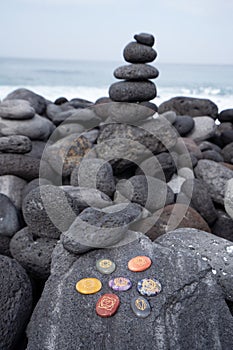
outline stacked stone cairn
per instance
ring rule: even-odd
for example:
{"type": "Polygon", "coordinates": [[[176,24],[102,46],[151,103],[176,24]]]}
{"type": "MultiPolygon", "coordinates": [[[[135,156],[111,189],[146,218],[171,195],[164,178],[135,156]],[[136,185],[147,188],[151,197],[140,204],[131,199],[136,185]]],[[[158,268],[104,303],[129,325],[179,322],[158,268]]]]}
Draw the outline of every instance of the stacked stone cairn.
{"type": "Polygon", "coordinates": [[[159,74],[158,70],[154,66],[147,64],[156,60],[157,52],[152,47],[154,44],[154,39],[153,35],[142,33],[134,36],[136,41],[130,43],[124,48],[123,55],[125,60],[131,64],[118,67],[114,72],[114,76],[118,79],[123,79],[124,81],[112,84],[109,90],[109,96],[113,101],[124,102],[140,102],[152,100],[156,97],[156,85],[148,79],[152,79],[157,78],[159,74]]]}
{"type": "Polygon", "coordinates": [[[143,33],[134,36],[136,40],[124,48],[124,58],[129,64],[115,69],[114,76],[122,81],[111,85],[108,97],[99,98],[95,103],[78,98],[69,101],[63,96],[52,102],[28,89],[18,89],[9,94],[0,104],[0,316],[0,350],[22,350],[123,349],[233,349],[233,275],[233,108],[220,112],[212,101],[187,97],[175,97],[157,106],[150,101],[156,97],[156,86],[149,80],[158,77],[158,70],[149,64],[157,57],[153,48],[154,36],[143,33]],[[140,304],[138,309],[130,307],[140,293],[135,286],[145,278],[156,279],[161,283],[161,292],[155,296],[147,295],[146,304],[140,304]],[[112,305],[99,305],[97,315],[95,307],[102,296],[113,292],[120,306],[110,320],[100,317],[112,305]],[[99,280],[98,292],[89,295],[79,294],[74,286],[85,277],[99,280]],[[146,256],[152,263],[146,271],[128,269],[128,262],[137,256],[146,256]],[[128,291],[113,291],[109,286],[109,280],[120,277],[131,282],[128,291]],[[110,259],[115,266],[110,275],[97,268],[98,262],[110,259]]]}

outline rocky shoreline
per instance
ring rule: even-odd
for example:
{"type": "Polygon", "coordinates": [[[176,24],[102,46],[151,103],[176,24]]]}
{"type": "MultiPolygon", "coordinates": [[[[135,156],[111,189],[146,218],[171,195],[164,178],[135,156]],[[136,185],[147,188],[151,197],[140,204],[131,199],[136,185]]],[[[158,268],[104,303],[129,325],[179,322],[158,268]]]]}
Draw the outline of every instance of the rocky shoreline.
{"type": "Polygon", "coordinates": [[[146,34],[135,35],[135,42],[128,44],[123,55],[130,64],[116,69],[113,75],[122,81],[109,87],[110,97],[103,97],[94,102],[76,98],[69,101],[63,96],[53,102],[26,89],[15,90],[0,102],[0,279],[1,283],[0,302],[1,307],[0,334],[0,349],[7,350],[125,349],[233,349],[233,180],[233,108],[222,111],[210,100],[176,96],[158,106],[150,102],[157,90],[151,81],[159,75],[148,63],[156,59],[153,36],[146,34]],[[101,274],[95,267],[99,259],[111,259],[117,266],[111,277],[123,276],[132,282],[131,290],[116,293],[120,300],[119,310],[110,318],[103,318],[95,313],[95,304],[101,295],[109,292],[108,284],[110,276],[101,274]],[[129,307],[138,294],[134,286],[145,277],[158,278],[162,286],[161,294],[147,298],[151,311],[146,318],[137,317],[129,307]],[[77,281],[86,277],[94,277],[102,282],[102,289],[95,294],[83,295],[74,290],[77,281]],[[148,272],[133,272],[127,269],[127,262],[135,256],[148,256],[153,262],[148,272]]]}

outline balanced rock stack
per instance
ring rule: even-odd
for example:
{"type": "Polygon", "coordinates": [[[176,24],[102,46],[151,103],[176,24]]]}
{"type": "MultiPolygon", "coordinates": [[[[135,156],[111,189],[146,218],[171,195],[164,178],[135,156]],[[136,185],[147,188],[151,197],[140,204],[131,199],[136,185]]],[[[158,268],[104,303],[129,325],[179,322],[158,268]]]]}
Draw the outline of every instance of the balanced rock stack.
{"type": "Polygon", "coordinates": [[[123,52],[124,59],[131,64],[118,67],[114,72],[114,76],[118,79],[122,79],[125,81],[118,82],[111,85],[109,91],[109,96],[113,101],[122,102],[137,102],[150,101],[156,97],[156,85],[148,79],[152,79],[157,78],[159,73],[157,69],[151,65],[147,64],[148,63],[154,61],[157,56],[157,52],[152,47],[154,44],[154,37],[150,34],[142,33],[134,36],[136,41],[128,44],[125,48],[123,52]]]}

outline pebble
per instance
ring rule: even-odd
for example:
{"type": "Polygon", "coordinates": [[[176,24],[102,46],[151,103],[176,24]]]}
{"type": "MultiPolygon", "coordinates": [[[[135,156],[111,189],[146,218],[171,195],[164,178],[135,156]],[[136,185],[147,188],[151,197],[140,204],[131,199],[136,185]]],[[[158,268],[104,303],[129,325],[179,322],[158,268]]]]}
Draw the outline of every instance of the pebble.
{"type": "Polygon", "coordinates": [[[124,277],[115,277],[109,281],[109,287],[113,289],[115,291],[125,291],[129,290],[132,286],[132,282],[128,278],[124,277]]]}
{"type": "Polygon", "coordinates": [[[76,283],[76,289],[79,293],[84,294],[94,294],[100,291],[102,287],[102,284],[100,280],[96,278],[84,278],[82,279],[76,283]]]}
{"type": "Polygon", "coordinates": [[[103,294],[105,295],[101,296],[97,302],[96,307],[96,311],[97,315],[98,315],[105,318],[106,317],[110,317],[114,315],[117,311],[119,307],[120,303],[120,300],[118,296],[114,294],[103,294]]]}
{"type": "Polygon", "coordinates": [[[128,262],[128,268],[130,271],[137,272],[145,271],[146,270],[151,266],[152,262],[150,258],[146,256],[137,256],[133,258],[128,262]]]}
{"type": "Polygon", "coordinates": [[[30,152],[32,148],[32,143],[30,139],[26,136],[18,135],[12,135],[10,136],[0,137],[0,152],[9,153],[17,153],[22,154],[30,152]]]}
{"type": "Polygon", "coordinates": [[[228,109],[221,111],[221,112],[218,116],[218,120],[221,122],[233,122],[233,109],[228,109]]]}
{"type": "Polygon", "coordinates": [[[160,293],[162,289],[162,287],[160,283],[157,279],[147,278],[145,279],[143,279],[138,282],[137,287],[138,292],[142,295],[149,296],[154,296],[160,293]]]}
{"type": "Polygon", "coordinates": [[[190,116],[183,115],[181,116],[177,115],[179,116],[176,116],[176,120],[174,121],[173,125],[179,134],[180,136],[184,136],[188,134],[194,127],[194,119],[190,116]]]}
{"type": "Polygon", "coordinates": [[[32,108],[29,102],[25,100],[16,99],[14,100],[10,100],[12,101],[7,100],[0,103],[0,117],[6,119],[22,120],[26,119],[30,119],[35,115],[35,111],[33,107],[32,108]]]}
{"type": "Polygon", "coordinates": [[[111,85],[109,89],[109,94],[110,98],[114,101],[121,102],[138,102],[147,101],[151,100],[155,98],[157,93],[156,88],[154,83],[150,81],[138,81],[134,82],[128,81],[124,81],[122,82],[117,82],[111,85]]]}
{"type": "Polygon", "coordinates": [[[154,45],[155,39],[153,35],[152,34],[144,33],[139,33],[141,34],[136,34],[134,35],[134,39],[139,43],[153,47],[152,46],[154,45]]]}
{"type": "Polygon", "coordinates": [[[192,130],[187,136],[197,142],[199,142],[207,139],[213,136],[215,132],[216,126],[215,122],[213,118],[206,116],[199,117],[201,116],[193,118],[195,124],[193,129],[192,130]]]}
{"type": "Polygon", "coordinates": [[[140,318],[144,318],[148,317],[151,313],[151,308],[150,304],[148,300],[141,296],[135,296],[131,301],[131,307],[135,315],[140,318]]]}
{"type": "Polygon", "coordinates": [[[103,259],[99,259],[96,263],[96,266],[97,270],[103,274],[110,274],[115,271],[116,267],[115,263],[110,260],[111,259],[101,258],[103,259]]]}
{"type": "Polygon", "coordinates": [[[132,81],[136,80],[141,81],[139,80],[153,79],[157,78],[159,75],[159,71],[154,67],[150,65],[146,64],[142,64],[138,63],[139,64],[134,64],[121,66],[115,69],[114,73],[113,73],[116,78],[119,79],[132,80],[132,81]]]}
{"type": "Polygon", "coordinates": [[[124,48],[123,53],[124,58],[127,62],[132,63],[146,63],[154,61],[157,56],[157,55],[156,51],[152,48],[146,45],[140,44],[136,42],[131,42],[124,48]]]}

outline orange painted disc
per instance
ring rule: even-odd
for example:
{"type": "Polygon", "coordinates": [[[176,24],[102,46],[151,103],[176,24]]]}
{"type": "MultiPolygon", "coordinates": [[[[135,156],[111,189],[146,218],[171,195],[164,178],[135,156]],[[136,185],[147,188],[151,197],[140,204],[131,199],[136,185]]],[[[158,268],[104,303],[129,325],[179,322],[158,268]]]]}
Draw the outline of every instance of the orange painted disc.
{"type": "Polygon", "coordinates": [[[150,258],[146,256],[137,256],[133,258],[128,262],[128,269],[134,272],[139,272],[143,271],[147,269],[151,266],[152,262],[150,258]]]}
{"type": "Polygon", "coordinates": [[[114,294],[103,294],[105,295],[101,296],[97,302],[96,307],[96,314],[102,317],[109,317],[113,316],[116,312],[120,304],[120,300],[118,296],[114,294]]]}

